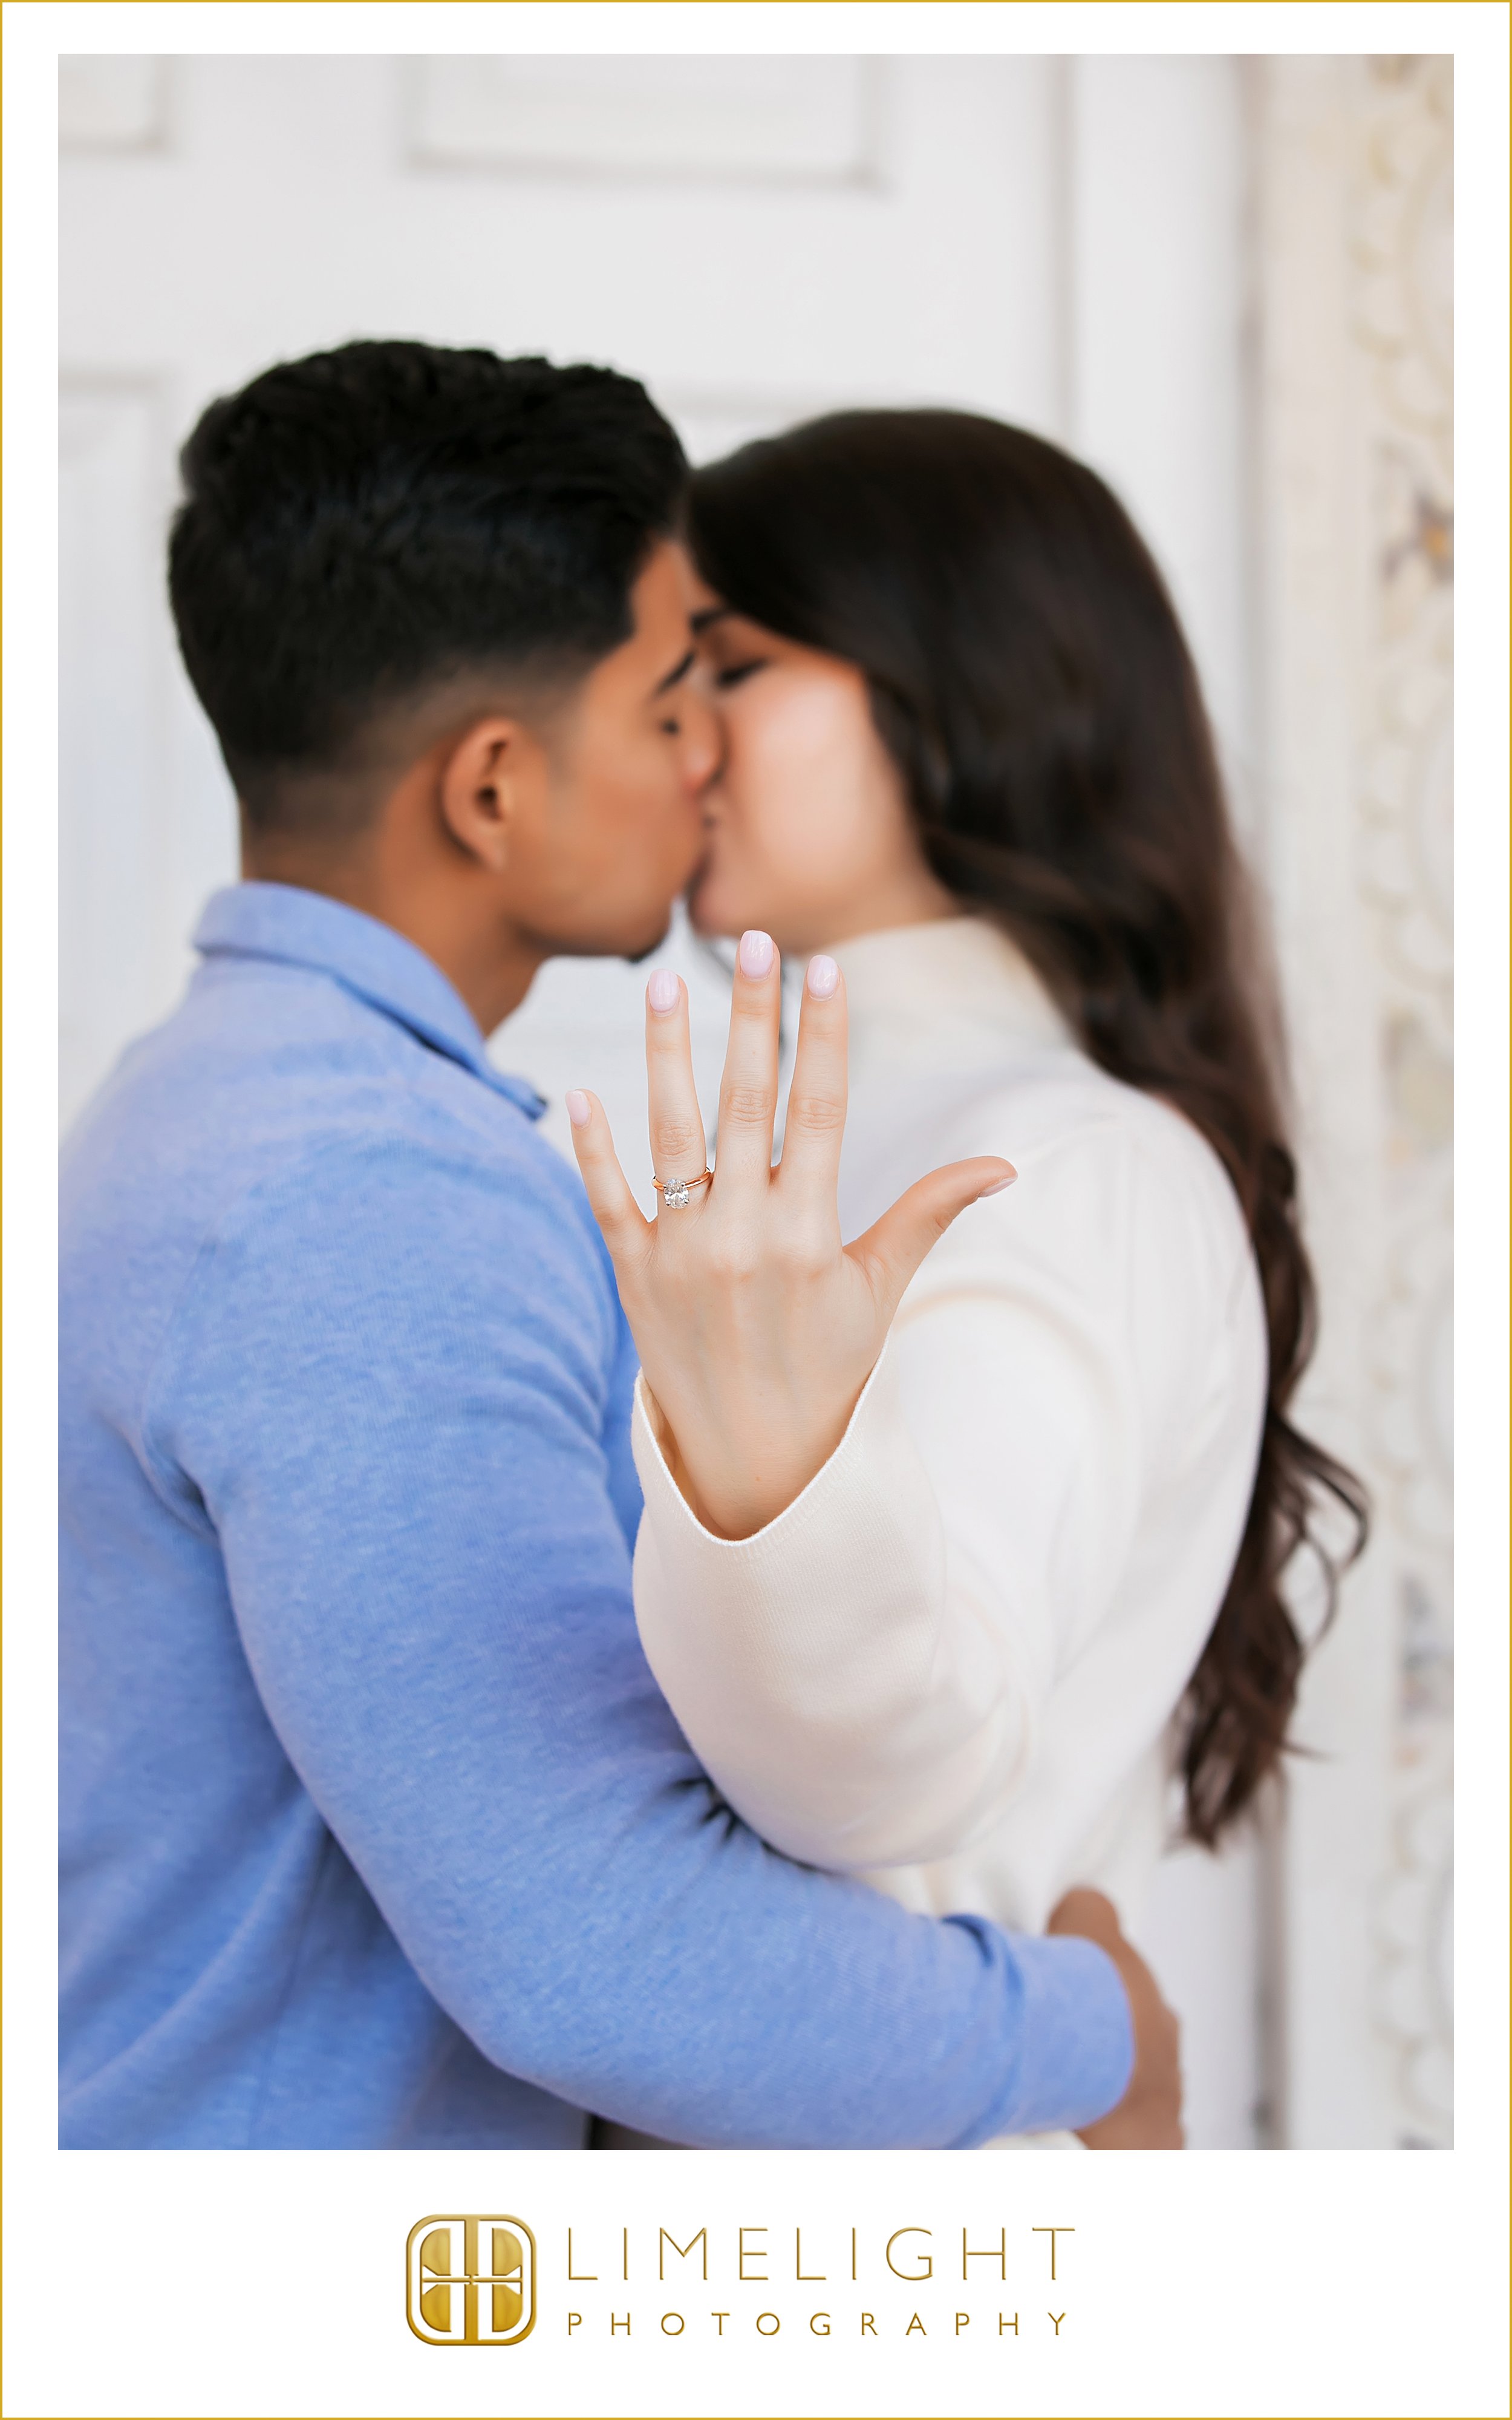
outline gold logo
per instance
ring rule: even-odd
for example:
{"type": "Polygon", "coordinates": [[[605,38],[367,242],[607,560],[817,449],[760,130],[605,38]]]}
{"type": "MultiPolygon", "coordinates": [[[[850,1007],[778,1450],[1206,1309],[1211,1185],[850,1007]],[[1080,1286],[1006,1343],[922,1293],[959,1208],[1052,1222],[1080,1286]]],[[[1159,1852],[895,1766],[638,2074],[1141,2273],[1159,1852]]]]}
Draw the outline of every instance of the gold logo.
{"type": "Polygon", "coordinates": [[[424,2217],[411,2228],[407,2243],[407,2315],[410,2330],[424,2342],[434,2345],[503,2346],[519,2343],[530,2335],[535,2320],[535,2242],[530,2229],[519,2219],[500,2214],[453,2214],[424,2217]]]}

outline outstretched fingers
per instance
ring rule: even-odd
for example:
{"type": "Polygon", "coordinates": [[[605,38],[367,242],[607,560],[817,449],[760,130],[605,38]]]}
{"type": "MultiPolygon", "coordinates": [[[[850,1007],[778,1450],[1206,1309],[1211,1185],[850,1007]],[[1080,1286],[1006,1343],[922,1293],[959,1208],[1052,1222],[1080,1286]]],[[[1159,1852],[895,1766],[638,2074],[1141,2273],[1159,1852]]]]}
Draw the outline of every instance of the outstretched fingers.
{"type": "Polygon", "coordinates": [[[827,1215],[834,1215],[847,1099],[847,1022],[844,988],[837,962],[825,954],[811,957],[806,972],[797,1041],[784,1127],[779,1182],[784,1198],[827,1215]]]}
{"type": "Polygon", "coordinates": [[[617,1158],[607,1116],[595,1094],[576,1089],[565,1095],[575,1155],[589,1201],[622,1283],[642,1265],[656,1231],[642,1214],[617,1158]]]}
{"type": "Polygon", "coordinates": [[[781,1004],[779,960],[769,935],[751,929],[740,938],[733,986],[729,1036],[719,1097],[717,1134],[717,1190],[722,1202],[733,1207],[738,1197],[764,1199],[771,1177],[773,1138],[778,1092],[779,1043],[781,1004]]]}
{"type": "Polygon", "coordinates": [[[694,1184],[705,1167],[705,1135],[693,1071],[687,987],[671,970],[663,969],[653,972],[646,985],[645,1017],[649,1135],[654,1172],[662,1185],[694,1184]]]}

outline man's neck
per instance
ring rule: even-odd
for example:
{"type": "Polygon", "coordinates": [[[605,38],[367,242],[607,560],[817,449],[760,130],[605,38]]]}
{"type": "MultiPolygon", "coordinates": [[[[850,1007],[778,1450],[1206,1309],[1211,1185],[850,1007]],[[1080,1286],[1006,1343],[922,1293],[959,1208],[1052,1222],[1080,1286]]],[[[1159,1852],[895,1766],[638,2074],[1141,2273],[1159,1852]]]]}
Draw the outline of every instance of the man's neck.
{"type": "Polygon", "coordinates": [[[278,835],[244,835],[241,853],[241,878],[285,884],[332,898],[397,930],[431,959],[455,988],[486,1036],[522,1002],[547,953],[506,929],[480,898],[474,898],[459,869],[399,877],[365,836],[339,847],[323,848],[278,835]]]}

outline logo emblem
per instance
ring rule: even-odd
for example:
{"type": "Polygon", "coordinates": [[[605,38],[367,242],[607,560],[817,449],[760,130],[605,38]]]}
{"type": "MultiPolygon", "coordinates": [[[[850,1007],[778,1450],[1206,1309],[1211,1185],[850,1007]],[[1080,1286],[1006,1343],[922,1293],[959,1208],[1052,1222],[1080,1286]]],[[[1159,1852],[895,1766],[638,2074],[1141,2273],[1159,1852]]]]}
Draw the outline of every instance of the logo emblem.
{"type": "Polygon", "coordinates": [[[535,2242],[530,2228],[519,2219],[503,2215],[447,2214],[424,2218],[410,2230],[407,2246],[407,2315],[410,2330],[424,2343],[438,2345],[505,2346],[520,2342],[531,2333],[535,2321],[535,2242]]]}

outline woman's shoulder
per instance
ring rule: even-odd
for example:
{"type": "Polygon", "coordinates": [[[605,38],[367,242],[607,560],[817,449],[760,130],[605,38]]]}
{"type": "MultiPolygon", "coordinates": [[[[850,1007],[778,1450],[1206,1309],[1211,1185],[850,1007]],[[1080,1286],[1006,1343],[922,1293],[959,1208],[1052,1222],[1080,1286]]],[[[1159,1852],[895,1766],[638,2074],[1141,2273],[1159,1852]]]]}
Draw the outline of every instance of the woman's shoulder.
{"type": "Polygon", "coordinates": [[[1078,1049],[1039,1051],[950,1107],[934,1139],[936,1161],[991,1152],[1009,1157],[1018,1171],[1018,1183],[1002,1197],[1004,1230],[1055,1256],[1113,1253],[1120,1266],[1149,1258],[1185,1265],[1191,1281],[1206,1294],[1205,1279],[1227,1294],[1252,1264],[1250,1241],[1238,1196],[1216,1151],[1190,1120],[1166,1101],[1114,1078],[1078,1049]]]}
{"type": "Polygon", "coordinates": [[[1067,1154],[1137,1155],[1165,1170],[1171,1184],[1227,1183],[1216,1152],[1188,1118],[1161,1096],[1123,1082],[1097,1065],[1083,1050],[1070,1047],[1042,1048],[1023,1054],[1011,1065],[992,1071],[944,1112],[951,1134],[985,1138],[977,1147],[1008,1150],[1018,1165],[1033,1155],[1067,1154]]]}
{"type": "Polygon", "coordinates": [[[1264,1393],[1267,1348],[1258,1273],[1241,1204],[1216,1152],[1180,1111],[1107,1076],[1079,1053],[1056,1050],[956,1106],[935,1138],[935,1159],[999,1153],[1016,1164],[1018,1182],[964,1213],[927,1258],[908,1293],[910,1311],[964,1297],[1048,1323],[1088,1366],[1118,1373],[1137,1411],[1148,1454],[1186,1451],[1195,1427],[1215,1420],[1233,1435],[1236,1453],[1247,1453],[1264,1393]]]}

